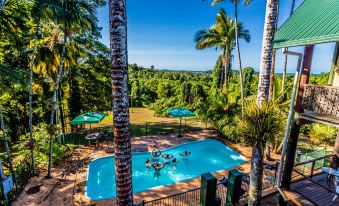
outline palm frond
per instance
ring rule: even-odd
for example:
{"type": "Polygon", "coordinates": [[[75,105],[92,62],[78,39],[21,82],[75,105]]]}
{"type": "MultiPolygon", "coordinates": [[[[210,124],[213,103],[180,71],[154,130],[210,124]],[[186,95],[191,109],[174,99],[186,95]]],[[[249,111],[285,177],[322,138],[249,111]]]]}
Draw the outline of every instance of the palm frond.
{"type": "Polygon", "coordinates": [[[213,0],[213,2],[211,4],[212,8],[213,7],[224,1],[225,0],[213,0]]]}
{"type": "Polygon", "coordinates": [[[24,77],[26,76],[23,71],[17,68],[13,68],[9,65],[5,64],[0,64],[0,83],[7,83],[5,84],[15,83],[25,85],[27,85],[28,81],[28,79],[24,77]]]}

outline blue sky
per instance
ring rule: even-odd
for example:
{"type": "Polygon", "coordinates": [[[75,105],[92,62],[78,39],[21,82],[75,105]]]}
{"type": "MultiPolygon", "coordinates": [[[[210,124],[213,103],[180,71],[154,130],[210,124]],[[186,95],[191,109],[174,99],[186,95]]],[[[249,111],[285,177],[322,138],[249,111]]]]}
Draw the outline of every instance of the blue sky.
{"type": "MultiPolygon", "coordinates": [[[[154,65],[156,69],[191,70],[209,70],[213,68],[217,57],[221,51],[213,49],[201,50],[196,50],[193,39],[196,32],[202,29],[209,28],[215,21],[215,16],[220,7],[224,7],[229,16],[234,17],[233,6],[228,0],[218,6],[212,8],[210,5],[211,0],[132,0],[127,0],[128,24],[128,37],[129,63],[135,63],[147,67],[154,65]]],[[[253,0],[252,4],[246,7],[240,3],[239,12],[239,19],[250,32],[252,38],[250,44],[240,40],[241,54],[244,67],[251,66],[258,70],[259,68],[266,0],[253,0]]],[[[312,73],[318,73],[322,71],[329,71],[330,66],[334,49],[334,43],[330,44],[316,45],[312,68],[312,73]]],[[[109,47],[108,12],[108,5],[98,10],[99,25],[103,28],[101,41],[109,47]]],[[[288,18],[292,0],[283,0],[280,4],[279,26],[288,18]]],[[[277,68],[276,72],[281,72],[283,56],[279,50],[277,56],[277,68]]],[[[296,65],[296,60],[291,58],[288,65],[288,72],[294,72],[296,65]]],[[[303,51],[302,46],[290,49],[299,52],[303,51]]],[[[301,4],[303,0],[296,0],[296,8],[301,4]]],[[[233,62],[234,69],[237,69],[237,62],[233,62]]]]}

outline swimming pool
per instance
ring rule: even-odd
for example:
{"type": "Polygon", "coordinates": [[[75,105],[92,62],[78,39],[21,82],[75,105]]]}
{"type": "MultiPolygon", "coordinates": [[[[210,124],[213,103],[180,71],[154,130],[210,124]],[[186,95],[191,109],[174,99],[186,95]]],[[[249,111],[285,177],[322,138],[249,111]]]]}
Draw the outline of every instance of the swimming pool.
{"type": "MultiPolygon", "coordinates": [[[[143,152],[133,153],[132,158],[132,170],[133,192],[139,192],[159,186],[169,185],[178,182],[198,177],[202,174],[208,172],[214,172],[231,168],[243,163],[245,159],[242,155],[234,151],[227,146],[215,140],[204,140],[200,141],[191,142],[176,146],[162,151],[163,154],[172,154],[180,161],[174,166],[167,165],[157,173],[153,168],[145,168],[145,161],[148,159],[153,160],[150,152],[143,152]],[[187,160],[182,159],[179,154],[185,151],[189,151],[192,153],[187,160]]],[[[86,187],[86,196],[92,200],[100,200],[116,197],[115,177],[114,168],[114,159],[113,155],[108,157],[100,158],[92,161],[89,165],[86,187]]],[[[163,158],[159,159],[163,162],[163,158]]]]}

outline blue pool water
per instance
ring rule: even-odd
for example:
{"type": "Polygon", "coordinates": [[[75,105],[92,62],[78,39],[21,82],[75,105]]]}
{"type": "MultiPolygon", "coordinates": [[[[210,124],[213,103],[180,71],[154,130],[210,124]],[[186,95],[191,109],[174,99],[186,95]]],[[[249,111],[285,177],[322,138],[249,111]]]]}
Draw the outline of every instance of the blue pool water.
{"type": "MultiPolygon", "coordinates": [[[[132,177],[133,185],[133,192],[140,192],[154,187],[173,184],[177,182],[186,180],[198,177],[202,174],[208,172],[214,172],[231,168],[243,163],[245,158],[227,146],[215,140],[202,140],[204,141],[199,141],[187,143],[167,149],[162,151],[163,154],[173,154],[179,161],[175,167],[170,166],[166,166],[157,174],[153,168],[146,168],[145,163],[146,159],[152,160],[151,154],[148,152],[133,153],[132,157],[133,171],[132,177]],[[191,152],[191,154],[187,160],[182,159],[179,154],[186,150],[191,152]]],[[[98,200],[116,197],[115,177],[114,170],[114,159],[113,155],[108,157],[100,158],[93,161],[89,164],[87,185],[86,186],[86,193],[87,197],[93,200],[98,200]]],[[[164,161],[163,160],[160,156],[160,161],[164,161]]]]}

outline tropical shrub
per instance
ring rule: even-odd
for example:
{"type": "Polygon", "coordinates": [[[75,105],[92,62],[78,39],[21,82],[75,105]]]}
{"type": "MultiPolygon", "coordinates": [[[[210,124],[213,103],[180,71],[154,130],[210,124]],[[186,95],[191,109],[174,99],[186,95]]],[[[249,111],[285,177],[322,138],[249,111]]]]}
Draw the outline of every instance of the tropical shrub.
{"type": "Polygon", "coordinates": [[[308,132],[310,139],[314,144],[319,145],[325,144],[326,145],[334,145],[334,143],[336,139],[337,129],[334,127],[322,124],[312,124],[308,132]]]}
{"type": "Polygon", "coordinates": [[[277,134],[283,129],[283,125],[281,119],[280,111],[274,103],[270,103],[268,104],[264,103],[260,109],[255,101],[250,101],[245,107],[244,116],[236,118],[237,130],[242,142],[249,145],[254,146],[264,146],[266,142],[273,142],[275,139],[277,134]]]}
{"type": "MultiPolygon", "coordinates": [[[[49,135],[46,129],[47,124],[42,124],[33,128],[34,132],[33,135],[36,142],[35,143],[34,148],[36,165],[37,169],[44,169],[48,166],[49,144],[49,135]]],[[[29,132],[25,135],[20,136],[19,142],[13,147],[13,151],[16,153],[14,162],[18,163],[26,161],[29,162],[30,155],[29,144],[29,132]]],[[[53,146],[53,162],[56,163],[66,157],[70,156],[73,152],[74,145],[64,145],[55,140],[53,146]]]]}

